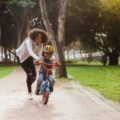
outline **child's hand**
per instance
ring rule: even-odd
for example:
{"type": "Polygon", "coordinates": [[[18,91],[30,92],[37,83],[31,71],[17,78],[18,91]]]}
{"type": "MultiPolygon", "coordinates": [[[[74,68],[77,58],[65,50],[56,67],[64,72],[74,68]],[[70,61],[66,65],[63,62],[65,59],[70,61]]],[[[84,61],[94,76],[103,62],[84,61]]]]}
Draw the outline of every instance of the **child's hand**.
{"type": "Polygon", "coordinates": [[[55,62],[54,65],[54,66],[59,67],[60,65],[60,63],[59,62],[55,62]]]}
{"type": "Polygon", "coordinates": [[[41,64],[44,63],[40,60],[34,60],[34,63],[37,64],[41,64]]]}
{"type": "Polygon", "coordinates": [[[40,60],[38,61],[40,65],[41,64],[44,62],[40,60]]]}

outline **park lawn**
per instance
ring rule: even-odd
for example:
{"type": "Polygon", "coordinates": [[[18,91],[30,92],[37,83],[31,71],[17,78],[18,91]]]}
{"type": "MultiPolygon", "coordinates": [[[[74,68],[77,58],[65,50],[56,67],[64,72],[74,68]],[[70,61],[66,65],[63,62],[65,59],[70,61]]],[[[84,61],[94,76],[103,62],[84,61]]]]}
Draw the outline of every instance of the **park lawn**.
{"type": "Polygon", "coordinates": [[[79,80],[81,84],[86,85],[84,86],[88,86],[97,90],[106,97],[115,101],[116,101],[120,102],[120,66],[68,66],[67,69],[68,69],[68,73],[73,76],[75,80],[79,80]]]}
{"type": "Polygon", "coordinates": [[[13,72],[13,70],[17,67],[13,66],[0,66],[0,79],[8,75],[12,72],[13,72]]]}

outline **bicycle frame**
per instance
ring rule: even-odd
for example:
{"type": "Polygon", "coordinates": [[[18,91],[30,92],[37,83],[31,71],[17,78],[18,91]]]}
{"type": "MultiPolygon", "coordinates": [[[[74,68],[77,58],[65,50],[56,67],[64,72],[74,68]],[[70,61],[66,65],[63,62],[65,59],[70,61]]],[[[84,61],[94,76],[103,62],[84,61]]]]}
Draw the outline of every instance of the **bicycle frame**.
{"type": "Polygon", "coordinates": [[[41,89],[42,101],[45,106],[48,102],[50,91],[50,90],[49,86],[50,82],[48,78],[47,77],[45,82],[44,80],[41,86],[41,89]]]}
{"type": "Polygon", "coordinates": [[[43,103],[46,105],[48,101],[50,92],[50,83],[51,81],[49,79],[49,73],[53,68],[55,65],[54,64],[50,64],[42,63],[42,65],[44,68],[46,72],[46,80],[43,81],[40,87],[41,87],[41,91],[42,99],[43,103]],[[51,67],[50,69],[46,68],[45,65],[45,64],[48,65],[52,66],[51,67]]]}
{"type": "Polygon", "coordinates": [[[50,82],[48,78],[47,77],[45,81],[43,81],[43,83],[41,85],[41,93],[43,94],[45,90],[49,91],[49,86],[50,82]]]}

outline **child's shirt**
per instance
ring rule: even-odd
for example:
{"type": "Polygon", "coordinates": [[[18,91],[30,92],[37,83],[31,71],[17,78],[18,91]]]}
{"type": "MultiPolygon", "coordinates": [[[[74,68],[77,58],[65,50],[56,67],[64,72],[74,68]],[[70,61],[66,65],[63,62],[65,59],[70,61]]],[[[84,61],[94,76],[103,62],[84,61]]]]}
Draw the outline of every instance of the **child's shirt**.
{"type": "MultiPolygon", "coordinates": [[[[43,58],[43,62],[47,64],[44,64],[44,66],[43,65],[40,67],[40,74],[46,74],[46,71],[45,68],[47,68],[47,69],[52,69],[52,64],[53,64],[52,60],[49,59],[43,58]],[[44,67],[44,66],[46,66],[44,67]],[[49,65],[50,64],[50,65],[49,65]]],[[[49,71],[49,74],[52,74],[52,71],[49,71]]]]}

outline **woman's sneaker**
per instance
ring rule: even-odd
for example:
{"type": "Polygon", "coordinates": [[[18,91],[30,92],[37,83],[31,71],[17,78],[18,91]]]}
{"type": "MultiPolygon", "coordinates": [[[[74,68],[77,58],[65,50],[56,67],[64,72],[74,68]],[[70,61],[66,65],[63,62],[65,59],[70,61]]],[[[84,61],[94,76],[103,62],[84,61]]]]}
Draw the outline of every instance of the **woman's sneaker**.
{"type": "Polygon", "coordinates": [[[32,93],[28,93],[28,100],[33,100],[33,98],[32,93]]]}

